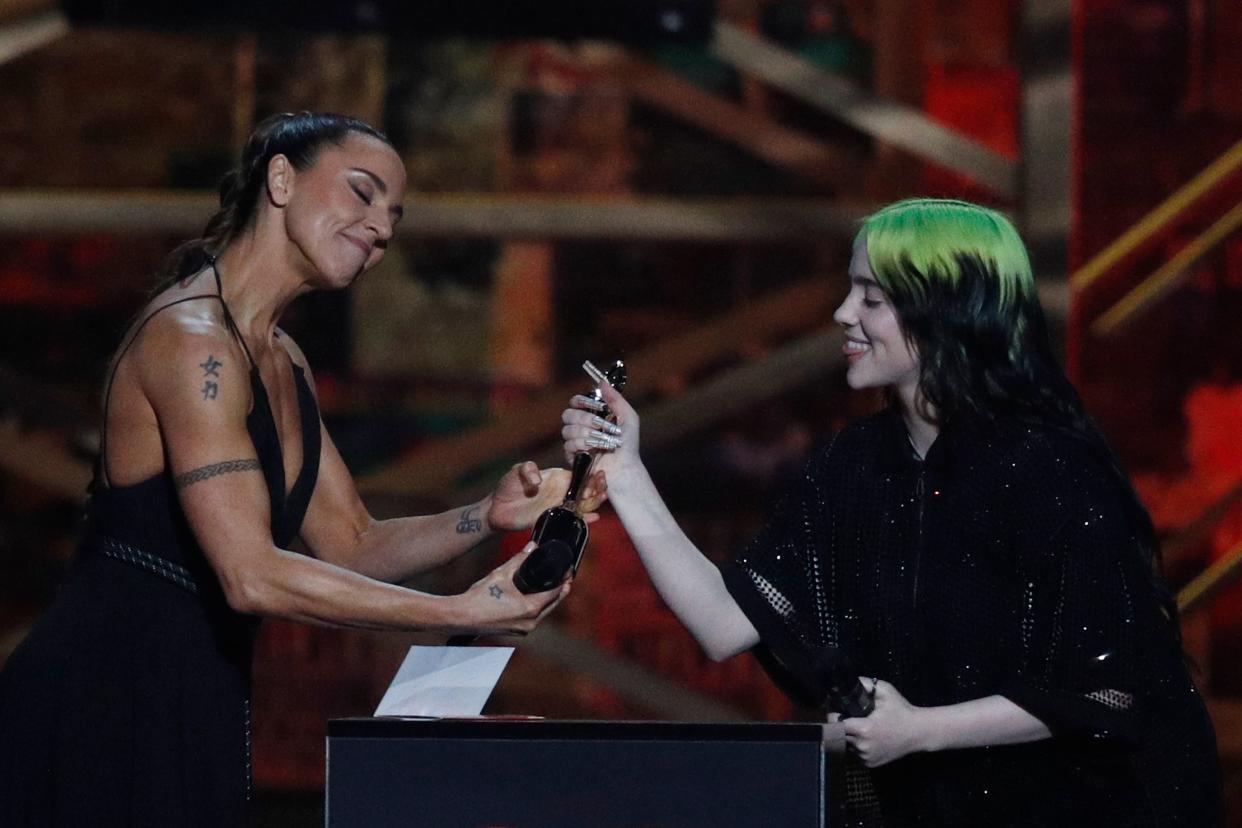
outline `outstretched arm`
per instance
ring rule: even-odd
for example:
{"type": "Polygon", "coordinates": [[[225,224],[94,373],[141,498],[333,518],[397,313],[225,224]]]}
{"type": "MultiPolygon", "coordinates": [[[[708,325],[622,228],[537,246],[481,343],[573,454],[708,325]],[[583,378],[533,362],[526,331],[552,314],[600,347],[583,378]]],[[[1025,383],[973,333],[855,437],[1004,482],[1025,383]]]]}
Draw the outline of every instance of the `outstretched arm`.
{"type": "MultiPolygon", "coordinates": [[[[502,477],[494,491],[477,502],[435,514],[375,520],[364,505],[350,473],[325,427],[321,424],[321,449],[318,481],[301,528],[301,538],[317,558],[382,581],[397,583],[449,562],[497,532],[528,529],[543,510],[561,501],[570,475],[563,469],[540,470],[533,462],[517,464],[502,477]]],[[[289,337],[282,337],[292,359],[300,365],[314,391],[312,374],[303,354],[289,337]]],[[[600,484],[596,478],[586,494],[598,505],[600,484]]]]}
{"type": "Polygon", "coordinates": [[[608,495],[659,594],[710,657],[719,661],[757,645],[760,635],[726,589],[720,570],[689,541],[667,508],[639,457],[640,418],[620,394],[605,383],[602,387],[605,402],[616,415],[616,424],[612,428],[596,415],[596,406],[586,397],[575,397],[562,418],[566,454],[584,450],[597,450],[602,453],[597,465],[606,475],[608,495]]]}
{"type": "Polygon", "coordinates": [[[560,501],[569,475],[563,469],[540,470],[532,463],[518,464],[503,476],[495,491],[474,503],[436,514],[374,520],[361,500],[349,472],[326,431],[323,427],[319,480],[301,529],[301,537],[316,557],[379,580],[396,583],[449,562],[498,531],[527,529],[542,510],[560,501]]]}
{"type": "Polygon", "coordinates": [[[201,318],[188,321],[172,313],[148,326],[134,352],[140,384],[155,413],[169,464],[188,523],[218,578],[230,606],[237,611],[334,625],[401,630],[527,632],[563,593],[565,589],[524,597],[511,584],[511,574],[520,562],[516,557],[458,596],[429,595],[376,581],[336,565],[279,549],[272,543],[268,492],[245,422],[251,394],[243,355],[223,325],[203,325],[201,318]],[[211,388],[206,392],[202,364],[212,364],[211,388]]]}

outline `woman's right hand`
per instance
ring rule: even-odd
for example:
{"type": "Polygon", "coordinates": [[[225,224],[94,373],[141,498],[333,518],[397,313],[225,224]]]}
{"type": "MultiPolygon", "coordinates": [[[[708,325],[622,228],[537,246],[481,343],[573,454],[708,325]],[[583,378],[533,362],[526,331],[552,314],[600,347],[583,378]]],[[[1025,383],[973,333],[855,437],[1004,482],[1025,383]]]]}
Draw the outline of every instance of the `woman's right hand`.
{"type": "Polygon", "coordinates": [[[536,545],[531,541],[517,554],[478,581],[460,596],[463,603],[463,613],[459,625],[463,630],[480,635],[495,634],[527,635],[570,593],[571,579],[553,589],[528,595],[520,592],[513,582],[513,575],[534,549],[536,545]]]}
{"type": "Polygon", "coordinates": [[[562,412],[562,438],[567,463],[572,464],[573,456],[580,451],[589,451],[597,454],[596,469],[604,472],[607,478],[615,477],[617,473],[641,464],[639,453],[640,420],[637,413],[619,392],[604,380],[599,386],[605,403],[613,414],[614,423],[603,418],[601,405],[589,397],[579,395],[571,398],[570,407],[562,412]]]}

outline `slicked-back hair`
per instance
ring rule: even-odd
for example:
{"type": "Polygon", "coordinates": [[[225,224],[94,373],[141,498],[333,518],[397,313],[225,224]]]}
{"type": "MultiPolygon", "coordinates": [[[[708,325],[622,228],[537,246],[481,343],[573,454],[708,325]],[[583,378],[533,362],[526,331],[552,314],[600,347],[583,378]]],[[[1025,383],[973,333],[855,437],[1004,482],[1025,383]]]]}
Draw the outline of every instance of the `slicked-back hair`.
{"type": "Polygon", "coordinates": [[[251,225],[260,199],[265,193],[268,167],[272,157],[283,154],[297,171],[309,168],[326,145],[341,145],[350,134],[368,135],[392,147],[391,142],[385,134],[361,120],[331,113],[304,112],[275,114],[261,122],[249,137],[238,164],[223,178],[219,190],[220,206],[207,224],[201,236],[182,244],[171,253],[161,269],[158,281],[152,293],[159,293],[178,280],[198,271],[251,225]]]}

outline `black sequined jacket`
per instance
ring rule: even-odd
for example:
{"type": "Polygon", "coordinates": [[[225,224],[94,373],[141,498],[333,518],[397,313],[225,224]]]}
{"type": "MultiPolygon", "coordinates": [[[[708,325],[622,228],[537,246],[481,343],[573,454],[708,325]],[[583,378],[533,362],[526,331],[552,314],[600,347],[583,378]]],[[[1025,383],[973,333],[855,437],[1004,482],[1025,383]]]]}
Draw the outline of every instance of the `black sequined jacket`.
{"type": "Polygon", "coordinates": [[[1141,552],[1132,507],[1117,479],[1081,439],[1052,430],[1018,425],[984,433],[966,429],[944,429],[922,462],[912,453],[900,415],[891,409],[850,425],[810,461],[797,489],[777,506],[764,530],[723,574],[730,592],[762,635],[758,653],[785,685],[814,697],[819,694],[812,657],[822,645],[837,645],[851,657],[859,674],[888,680],[914,705],[935,707],[1000,693],[1038,717],[1053,731],[1053,739],[1022,745],[914,754],[871,772],[847,756],[843,788],[835,792],[836,822],[852,826],[1209,826],[1221,824],[1220,783],[1213,730],[1184,663],[1176,632],[1161,608],[1159,589],[1141,552]]]}

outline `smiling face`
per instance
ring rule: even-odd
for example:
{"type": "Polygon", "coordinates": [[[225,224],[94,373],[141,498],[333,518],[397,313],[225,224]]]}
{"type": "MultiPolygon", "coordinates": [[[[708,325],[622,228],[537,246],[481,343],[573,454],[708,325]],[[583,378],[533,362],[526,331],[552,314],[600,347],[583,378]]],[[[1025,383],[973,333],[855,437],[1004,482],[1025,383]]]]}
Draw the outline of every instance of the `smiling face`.
{"type": "Polygon", "coordinates": [[[864,240],[860,239],[855,245],[849,269],[851,285],[849,293],[834,314],[833,319],[845,329],[846,342],[843,351],[848,363],[847,382],[852,389],[892,387],[907,406],[912,408],[918,386],[919,374],[918,362],[905,337],[898,318],[888,298],[873,276],[864,240]]]}
{"type": "Polygon", "coordinates": [[[400,157],[390,146],[372,136],[352,132],[339,144],[324,144],[311,165],[299,171],[278,155],[269,167],[269,192],[274,203],[283,208],[285,233],[310,271],[310,280],[316,287],[343,288],[381,259],[402,213],[406,176],[400,157]]]}

